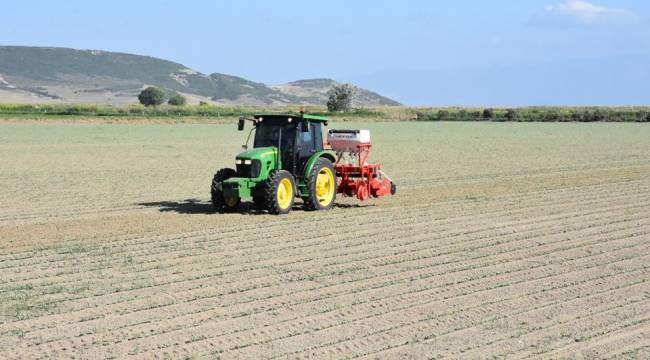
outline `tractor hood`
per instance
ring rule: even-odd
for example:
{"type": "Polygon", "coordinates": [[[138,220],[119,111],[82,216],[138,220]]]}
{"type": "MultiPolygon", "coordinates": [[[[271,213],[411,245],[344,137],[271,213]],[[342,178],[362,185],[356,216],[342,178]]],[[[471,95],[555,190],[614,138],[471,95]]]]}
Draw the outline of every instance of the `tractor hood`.
{"type": "Polygon", "coordinates": [[[254,160],[256,159],[261,160],[267,158],[276,156],[276,147],[264,147],[262,148],[256,148],[239,153],[236,158],[244,160],[254,160]]]}

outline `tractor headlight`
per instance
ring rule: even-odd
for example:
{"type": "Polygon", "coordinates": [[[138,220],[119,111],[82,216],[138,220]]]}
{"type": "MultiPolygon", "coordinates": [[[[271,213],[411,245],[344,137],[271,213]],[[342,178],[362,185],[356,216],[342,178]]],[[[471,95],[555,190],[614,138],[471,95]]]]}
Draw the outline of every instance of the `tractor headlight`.
{"type": "Polygon", "coordinates": [[[236,159],[235,162],[236,165],[240,165],[242,164],[242,160],[240,159],[236,159]]]}
{"type": "Polygon", "coordinates": [[[251,165],[252,163],[253,162],[249,159],[245,160],[244,159],[244,164],[247,165],[251,165]]]}

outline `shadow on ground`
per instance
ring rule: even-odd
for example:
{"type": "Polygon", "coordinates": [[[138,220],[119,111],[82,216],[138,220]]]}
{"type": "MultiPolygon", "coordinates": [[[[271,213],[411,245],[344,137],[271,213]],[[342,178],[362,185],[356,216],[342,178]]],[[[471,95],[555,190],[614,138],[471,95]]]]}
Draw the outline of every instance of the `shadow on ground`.
{"type": "MultiPolygon", "coordinates": [[[[187,199],[182,201],[171,201],[149,202],[139,203],[135,205],[151,208],[158,208],[160,212],[173,212],[181,214],[219,214],[215,210],[211,202],[207,202],[196,199],[187,199]]],[[[266,214],[266,211],[258,209],[253,203],[242,202],[235,214],[250,215],[255,215],[266,214]]]]}
{"type": "Polygon", "coordinates": [[[174,212],[182,214],[211,214],[216,213],[212,204],[208,202],[204,202],[196,199],[189,199],[182,201],[169,201],[149,202],[139,203],[135,205],[151,208],[158,208],[160,212],[174,212]]]}
{"type": "MultiPolygon", "coordinates": [[[[135,205],[151,208],[156,208],[161,212],[173,212],[181,214],[215,214],[217,213],[211,203],[195,199],[188,199],[181,201],[169,201],[149,202],[139,203],[135,205]]],[[[242,202],[236,212],[243,215],[254,215],[267,214],[267,211],[258,208],[251,202],[242,202]]],[[[362,208],[368,205],[354,204],[335,204],[334,207],[343,209],[362,208]]],[[[298,203],[292,209],[293,211],[298,210],[303,210],[302,204],[298,203]]]]}
{"type": "Polygon", "coordinates": [[[350,209],[365,208],[369,206],[374,206],[374,204],[343,204],[335,203],[334,206],[336,208],[346,209],[350,209]]]}

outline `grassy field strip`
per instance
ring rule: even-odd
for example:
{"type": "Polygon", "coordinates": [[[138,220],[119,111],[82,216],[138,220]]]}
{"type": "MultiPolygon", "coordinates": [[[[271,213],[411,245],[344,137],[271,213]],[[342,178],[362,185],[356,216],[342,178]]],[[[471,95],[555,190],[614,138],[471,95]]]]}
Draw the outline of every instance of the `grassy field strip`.
{"type": "MultiPolygon", "coordinates": [[[[440,204],[455,203],[461,204],[465,203],[466,205],[466,201],[452,202],[446,201],[444,202],[440,202],[440,204]]],[[[364,208],[364,211],[371,212],[373,212],[373,207],[369,207],[371,208],[364,208]]],[[[337,217],[337,212],[333,212],[331,216],[331,217],[336,218],[340,217],[338,215],[337,217]]],[[[423,205],[416,205],[413,207],[417,208],[425,206],[431,206],[426,204],[425,204],[423,205]]],[[[389,212],[395,209],[388,209],[390,210],[385,211],[389,212]]],[[[550,192],[546,196],[554,194],[550,192]]],[[[565,191],[565,190],[564,189],[559,192],[561,193],[565,191]]],[[[380,209],[382,208],[377,208],[380,209]]]]}
{"type": "MultiPolygon", "coordinates": [[[[379,208],[367,207],[363,209],[367,214],[365,215],[371,215],[371,213],[377,214],[382,213],[389,213],[393,211],[393,208],[399,206],[395,204],[387,203],[387,208],[379,208]]],[[[344,219],[348,217],[342,212],[330,212],[328,218],[329,219],[344,219]]],[[[439,202],[440,206],[447,206],[454,203],[460,206],[461,205],[466,204],[466,200],[459,201],[453,202],[448,201],[444,202],[439,202]]],[[[283,225],[287,222],[292,220],[283,219],[284,221],[278,224],[277,222],[273,223],[268,221],[264,222],[266,226],[279,226],[283,225]]],[[[427,207],[431,204],[421,204],[419,205],[413,204],[413,208],[423,207],[427,207]]],[[[223,232],[227,232],[232,231],[232,227],[229,229],[219,229],[223,232]]],[[[12,253],[7,255],[11,255],[16,254],[18,249],[13,249],[12,253]]],[[[242,228],[242,226],[235,226],[234,229],[236,230],[242,228]]],[[[220,220],[224,218],[224,215],[214,215],[216,216],[220,216],[220,220]]],[[[296,220],[298,219],[292,221],[296,223],[303,220],[296,220]]],[[[212,233],[219,232],[218,230],[213,230],[212,233]]],[[[536,194],[531,194],[532,197],[536,194]]]]}
{"type": "MultiPolygon", "coordinates": [[[[333,321],[328,327],[323,322],[303,320],[303,325],[310,325],[302,333],[290,333],[283,337],[277,337],[277,330],[273,329],[266,331],[271,334],[271,339],[263,341],[256,341],[260,335],[254,334],[248,338],[253,339],[253,344],[241,344],[242,336],[235,339],[226,339],[218,342],[220,346],[231,346],[230,350],[246,348],[253,345],[261,345],[260,348],[265,348],[268,343],[282,340],[273,347],[285,350],[291,347],[304,347],[319,342],[324,342],[333,337],[340,339],[330,344],[323,344],[323,346],[335,345],[340,347],[341,343],[355,338],[368,331],[375,329],[373,326],[369,328],[362,325],[357,325],[358,322],[377,321],[376,316],[383,317],[392,312],[402,313],[415,308],[427,307],[435,303],[441,304],[450,303],[450,297],[443,298],[427,296],[424,302],[404,305],[404,301],[395,309],[382,307],[380,299],[373,307],[360,312],[367,314],[363,317],[354,319],[355,312],[341,310],[342,314],[333,321]]],[[[496,286],[485,289],[477,289],[473,291],[457,294],[456,297],[465,297],[471,301],[491,299],[487,295],[476,298],[475,294],[483,292],[492,293],[502,291],[512,286],[525,284],[533,280],[540,281],[537,278],[500,286],[496,286]]],[[[415,316],[421,316],[426,315],[422,321],[427,321],[438,318],[427,311],[418,311],[417,314],[408,314],[415,316]]],[[[450,320],[458,319],[460,314],[465,314],[467,309],[454,308],[449,317],[450,320]]],[[[407,319],[398,317],[393,320],[387,320],[385,325],[394,327],[394,324],[407,319]]],[[[482,309],[487,303],[483,303],[474,308],[492,313],[492,309],[482,309]]],[[[313,354],[317,347],[309,347],[308,349],[298,350],[313,354]]],[[[255,356],[255,349],[248,349],[252,352],[247,352],[247,356],[255,356]]],[[[515,308],[511,305],[503,305],[503,310],[515,308]]],[[[583,274],[586,276],[577,279],[579,282],[593,274],[583,274]]],[[[516,296],[508,300],[521,301],[520,296],[516,296]]],[[[562,280],[556,283],[561,286],[567,286],[562,280]]],[[[574,294],[573,290],[569,289],[567,294],[574,294]]],[[[561,274],[554,274],[553,277],[561,277],[561,274]]],[[[347,356],[339,353],[336,357],[347,356]]],[[[391,319],[397,315],[391,314],[391,319]]],[[[549,289],[539,292],[545,293],[549,289]]],[[[547,280],[550,276],[541,279],[547,280]]],[[[459,318],[466,318],[464,315],[459,318]]],[[[213,340],[213,345],[217,342],[213,340]]]]}
{"type": "Polygon", "coordinates": [[[628,168],[627,171],[623,171],[611,169],[604,169],[588,173],[582,172],[550,174],[546,175],[528,176],[522,175],[519,179],[515,178],[480,179],[469,181],[461,181],[453,183],[430,184],[428,187],[433,189],[446,188],[455,188],[466,189],[476,188],[476,185],[483,184],[490,184],[502,186],[509,186],[511,191],[518,192],[522,190],[535,189],[543,189],[550,190],[554,189],[606,183],[613,183],[612,178],[616,177],[615,182],[624,182],[633,180],[646,179],[650,172],[650,168],[636,169],[632,169],[628,168]]]}
{"type": "Polygon", "coordinates": [[[493,179],[505,177],[515,177],[544,175],[570,172],[568,173],[608,169],[616,169],[646,167],[650,164],[650,159],[593,162],[589,162],[584,164],[577,164],[558,166],[536,167],[529,167],[524,170],[518,169],[514,169],[504,172],[485,172],[474,174],[468,174],[449,176],[426,177],[427,173],[425,169],[418,168],[422,161],[418,160],[400,159],[399,163],[406,168],[398,174],[402,181],[423,180],[411,183],[431,184],[442,183],[454,183],[460,181],[477,180],[487,178],[493,179]],[[423,177],[423,171],[425,176],[423,177]]]}
{"type": "Polygon", "coordinates": [[[38,212],[32,212],[25,214],[11,214],[6,216],[0,217],[0,223],[23,221],[35,220],[38,222],[50,221],[55,219],[80,216],[81,215],[90,215],[107,214],[125,211],[143,209],[147,207],[141,206],[126,205],[121,206],[109,205],[105,207],[92,207],[84,206],[80,204],[78,208],[66,209],[49,209],[45,208],[38,212]]]}
{"type": "MultiPolygon", "coordinates": [[[[112,204],[105,207],[96,207],[88,209],[88,201],[86,201],[86,205],[75,210],[56,209],[53,214],[52,209],[45,210],[41,213],[22,215],[11,215],[0,220],[0,223],[11,224],[28,222],[32,219],[36,219],[39,222],[62,218],[74,218],[84,216],[100,215],[104,214],[117,213],[124,211],[132,211],[146,209],[148,206],[132,205],[127,206],[125,205],[116,207],[112,204]]],[[[456,193],[461,189],[469,190],[476,189],[473,185],[483,184],[488,185],[488,181],[492,182],[492,180],[483,179],[469,182],[447,183],[439,184],[447,189],[457,188],[456,193]],[[463,185],[468,188],[459,187],[459,185],[463,185]]],[[[567,180],[575,182],[577,178],[565,173],[566,176],[559,178],[555,175],[549,175],[541,178],[546,178],[551,177],[551,181],[546,186],[547,189],[565,188],[567,180]]],[[[602,179],[597,181],[612,183],[612,178],[611,169],[601,173],[588,175],[583,173],[583,175],[588,183],[593,183],[595,179],[602,179]]],[[[629,180],[646,178],[650,171],[634,171],[630,170],[627,179],[629,180]]],[[[538,179],[533,181],[529,175],[523,178],[536,188],[539,188],[538,179]]],[[[507,184],[512,184],[513,179],[502,178],[503,182],[507,180],[507,184]]],[[[519,181],[519,187],[525,186],[525,182],[519,181]]],[[[434,198],[437,200],[447,200],[444,198],[434,198]]],[[[617,176],[624,176],[618,172],[617,176]]],[[[447,193],[443,190],[442,194],[447,193]]]]}
{"type": "MultiPolygon", "coordinates": [[[[436,203],[415,204],[409,209],[409,213],[416,213],[425,209],[430,210],[434,207],[441,212],[445,212],[444,216],[437,216],[435,220],[441,220],[453,214],[459,213],[461,209],[471,206],[475,208],[480,205],[485,205],[486,209],[481,209],[480,214],[482,215],[504,207],[519,203],[525,194],[520,197],[508,198],[499,198],[489,202],[470,204],[467,200],[436,203]]],[[[40,263],[45,260],[47,255],[42,255],[34,258],[34,252],[41,252],[47,248],[40,247],[39,249],[26,251],[19,251],[20,247],[8,254],[0,255],[0,265],[8,261],[32,258],[40,263]]],[[[540,198],[547,201],[554,197],[561,199],[567,196],[567,190],[558,190],[531,194],[525,203],[529,205],[538,202],[540,198]]],[[[203,235],[237,233],[246,234],[247,226],[233,226],[227,230],[205,230],[182,234],[182,236],[189,237],[203,235]]],[[[112,248],[125,242],[133,242],[140,240],[144,246],[152,241],[152,236],[104,239],[104,245],[108,244],[112,248]]],[[[381,215],[391,215],[394,210],[394,206],[386,206],[386,208],[364,208],[364,217],[369,217],[381,215]]],[[[350,223],[356,217],[346,216],[344,212],[333,211],[324,220],[346,222],[350,223]]],[[[598,188],[599,193],[587,192],[586,197],[606,196],[610,195],[612,185],[597,187],[589,187],[590,191],[598,188]]],[[[282,222],[269,223],[264,222],[265,226],[272,228],[277,227],[281,228],[286,225],[297,224],[305,220],[301,217],[297,219],[286,219],[282,222]]],[[[634,191],[647,192],[648,188],[643,181],[627,184],[634,189],[626,189],[625,195],[634,194],[634,191]]],[[[66,243],[62,242],[56,247],[52,247],[52,251],[65,249],[66,243]]],[[[564,201],[584,201],[585,199],[571,195],[575,198],[568,198],[564,201]]],[[[156,236],[155,242],[160,243],[165,241],[164,236],[156,236]]],[[[536,208],[543,210],[544,204],[535,204],[536,208]]],[[[168,239],[177,240],[179,236],[172,236],[168,239]]],[[[583,196],[582,192],[574,194],[583,196]]],[[[248,233],[255,231],[248,229],[248,233]]],[[[77,242],[70,245],[79,245],[77,242]]]]}
{"type": "MultiPolygon", "coordinates": [[[[24,256],[16,260],[4,260],[0,262],[2,269],[15,269],[16,267],[29,268],[28,265],[39,264],[48,264],[56,268],[54,261],[65,261],[76,257],[75,254],[60,251],[60,248],[58,253],[31,258],[24,256]],[[24,260],[30,260],[30,263],[24,260]]],[[[120,256],[128,252],[130,255],[138,255],[138,252],[145,252],[149,255],[156,254],[150,249],[151,241],[162,246],[165,251],[165,257],[170,257],[169,249],[174,247],[165,245],[165,239],[152,239],[144,238],[141,248],[125,248],[119,252],[112,250],[106,251],[106,245],[101,248],[102,256],[113,255],[118,260],[120,256]]],[[[580,201],[585,208],[593,208],[596,204],[601,202],[609,204],[614,200],[626,204],[631,199],[639,201],[644,199],[632,193],[619,193],[607,194],[595,201],[591,202],[585,202],[586,199],[570,199],[576,201],[580,201]]],[[[352,228],[358,226],[358,220],[352,216],[345,226],[339,227],[344,233],[346,228],[352,228]]],[[[515,216],[517,211],[509,209],[502,210],[500,213],[488,214],[491,216],[515,216]]],[[[457,218],[447,218],[446,223],[441,221],[435,225],[442,226],[448,224],[460,224],[457,218]]],[[[467,219],[478,222],[483,221],[484,215],[466,217],[467,219]]],[[[535,207],[542,208],[555,206],[556,204],[545,203],[540,205],[535,205],[535,207]]],[[[258,243],[242,249],[260,248],[258,243]]],[[[188,237],[183,236],[180,240],[184,241],[196,234],[188,234],[188,237]]],[[[556,203],[564,205],[566,200],[559,199],[556,203]]],[[[415,213],[422,216],[422,209],[418,209],[415,213]]],[[[559,210],[551,209],[547,212],[552,214],[559,210]]],[[[286,241],[281,244],[290,244],[295,247],[291,241],[286,241]]],[[[178,240],[178,237],[171,237],[170,240],[178,240]]],[[[205,249],[204,244],[200,243],[203,251],[205,249]]],[[[232,237],[229,237],[229,243],[232,243],[232,237]]],[[[114,246],[113,242],[109,242],[108,245],[114,246]]],[[[32,251],[25,255],[33,255],[32,251]]],[[[430,215],[424,214],[424,219],[430,215]]],[[[205,236],[200,231],[198,235],[205,236]]],[[[246,232],[241,235],[247,237],[246,232]]],[[[248,229],[249,233],[255,230],[248,229]]],[[[432,206],[428,205],[430,211],[432,206]]],[[[533,208],[530,205],[527,209],[533,208]]],[[[265,251],[270,249],[262,248],[265,251]]],[[[223,249],[223,245],[218,248],[223,249]]],[[[446,231],[443,227],[441,230],[446,231]]],[[[412,214],[409,218],[413,218],[412,214]]]]}
{"type": "MultiPolygon", "coordinates": [[[[15,215],[0,221],[0,226],[26,224],[30,224],[34,219],[38,224],[47,221],[80,218],[80,219],[92,216],[114,214],[119,214],[124,211],[143,210],[147,209],[147,206],[138,206],[134,205],[124,206],[107,205],[105,208],[99,208],[95,207],[90,209],[86,206],[78,210],[72,211],[57,209],[46,210],[42,213],[24,215],[15,215]]],[[[454,192],[449,192],[453,187],[448,184],[445,188],[436,190],[443,196],[433,196],[432,199],[437,201],[448,200],[449,195],[454,196],[464,196],[457,190],[454,192]],[[445,194],[447,194],[447,198],[444,198],[445,194]]],[[[567,188],[565,180],[560,179],[556,179],[554,183],[547,187],[549,190],[557,188],[567,188]]],[[[463,191],[468,192],[467,197],[471,196],[472,191],[477,192],[480,188],[475,187],[482,184],[473,184],[467,183],[463,191]]],[[[627,180],[643,178],[641,175],[634,175],[627,180]]],[[[483,187],[487,187],[490,183],[482,182],[483,187]]],[[[486,195],[483,190],[475,195],[486,195]]],[[[491,197],[500,194],[488,193],[491,197]]],[[[520,189],[529,191],[532,189],[520,189]]],[[[611,178],[608,182],[612,182],[611,178]]],[[[402,190],[401,194],[405,194],[402,190]]]]}
{"type": "MultiPolygon", "coordinates": [[[[84,182],[77,179],[85,179],[89,174],[93,174],[93,170],[77,170],[81,174],[73,177],[68,170],[64,179],[52,179],[52,172],[47,172],[43,175],[44,181],[34,181],[33,174],[29,174],[32,182],[30,189],[41,190],[41,182],[47,182],[49,186],[59,189],[56,193],[46,193],[38,192],[39,202],[36,207],[30,207],[28,213],[21,212],[17,213],[12,207],[0,209],[0,221],[17,216],[52,216],[52,206],[43,206],[42,204],[52,202],[60,205],[60,196],[69,195],[66,207],[57,209],[59,213],[64,214],[87,211],[89,205],[93,210],[106,209],[115,203],[107,204],[107,206],[97,207],[95,202],[90,203],[77,199],[78,187],[84,186],[84,182]],[[80,184],[70,184],[70,180],[76,180],[80,184]]],[[[494,180],[526,177],[549,176],[566,173],[573,173],[609,170],[620,170],[625,168],[640,169],[646,168],[649,162],[629,162],[622,164],[610,162],[568,167],[544,168],[527,171],[518,171],[494,173],[473,174],[451,177],[425,177],[420,170],[417,177],[411,177],[398,174],[394,177],[401,187],[408,188],[414,185],[422,185],[417,187],[442,184],[469,183],[487,179],[494,180]]],[[[147,187],[131,189],[129,193],[121,193],[119,198],[108,196],[110,192],[94,194],[97,200],[108,199],[112,201],[123,199],[127,202],[131,202],[135,199],[142,199],[149,196],[143,196],[151,193],[157,187],[147,186],[147,187]]],[[[160,180],[159,168],[151,173],[162,182],[156,186],[162,187],[167,177],[170,182],[177,177],[167,173],[160,180]]],[[[175,174],[188,174],[197,169],[174,169],[175,174]]],[[[104,171],[113,176],[116,170],[104,171]]],[[[139,176],[147,177],[145,172],[139,171],[139,176]]],[[[20,187],[25,187],[24,181],[20,181],[20,187]]],[[[16,179],[14,175],[6,183],[12,179],[16,179]]]]}
{"type": "MultiPolygon", "coordinates": [[[[452,283],[450,284],[446,284],[449,285],[454,284],[452,283]]],[[[385,308],[384,310],[386,310],[385,308]]],[[[275,331],[274,333],[276,333],[275,331]]]]}
{"type": "MultiPolygon", "coordinates": [[[[7,215],[0,215],[0,223],[8,221],[36,219],[66,217],[82,215],[108,213],[116,211],[135,210],[145,208],[144,206],[130,205],[121,205],[116,208],[111,204],[99,207],[85,200],[76,204],[70,208],[69,202],[65,208],[59,208],[53,213],[51,207],[44,207],[36,211],[32,207],[28,213],[10,213],[7,215]]],[[[565,175],[586,172],[583,170],[559,170],[557,171],[551,170],[547,172],[536,174],[528,174],[519,172],[510,174],[475,175],[470,179],[466,178],[462,178],[455,180],[446,181],[438,179],[429,179],[418,176],[420,183],[414,188],[427,187],[433,185],[447,185],[470,184],[480,182],[500,180],[505,180],[512,181],[518,178],[545,177],[551,177],[563,174],[565,175]]],[[[152,189],[136,189],[133,194],[123,194],[125,202],[131,202],[135,198],[143,198],[143,193],[145,194],[152,189]]],[[[649,173],[650,171],[647,166],[639,166],[627,169],[633,174],[644,173],[649,173]]],[[[597,172],[619,170],[616,166],[611,167],[588,169],[592,172],[597,172]]],[[[95,194],[99,199],[108,198],[114,200],[116,198],[109,196],[99,196],[102,194],[95,194]]],[[[594,173],[593,179],[606,179],[594,173]]],[[[410,187],[400,182],[400,188],[408,189],[410,187]]],[[[42,203],[45,199],[39,194],[39,202],[42,203]]],[[[34,187],[40,190],[40,185],[34,187]]],[[[62,194],[57,194],[57,198],[62,194]]],[[[69,197],[74,200],[74,196],[69,197]]]]}
{"type": "Polygon", "coordinates": [[[519,171],[507,173],[497,173],[469,175],[458,177],[446,177],[442,178],[436,177],[428,177],[422,175],[406,178],[401,182],[399,182],[400,188],[416,188],[443,185],[468,184],[484,182],[487,180],[493,181],[504,180],[522,181],[520,179],[556,177],[559,175],[568,175],[598,173],[609,171],[617,171],[626,170],[632,174],[645,173],[649,172],[649,162],[642,162],[621,166],[611,166],[603,165],[602,167],[594,166],[586,166],[575,169],[560,168],[556,169],[552,168],[542,171],[525,172],[519,171]]]}

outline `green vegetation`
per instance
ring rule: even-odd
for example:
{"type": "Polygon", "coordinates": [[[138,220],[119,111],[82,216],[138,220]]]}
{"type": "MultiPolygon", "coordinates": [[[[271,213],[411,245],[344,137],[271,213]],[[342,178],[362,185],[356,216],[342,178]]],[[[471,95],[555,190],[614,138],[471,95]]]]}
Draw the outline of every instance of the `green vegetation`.
{"type": "MultiPolygon", "coordinates": [[[[199,105],[175,106],[165,105],[154,107],[148,107],[141,105],[118,106],[104,105],[74,104],[43,104],[39,105],[25,104],[0,104],[0,118],[10,118],[15,117],[26,118],[89,117],[144,118],[210,117],[217,118],[247,116],[260,113],[281,113],[298,114],[299,106],[275,107],[233,106],[216,106],[203,103],[199,105]]],[[[364,108],[354,109],[349,112],[328,114],[324,107],[307,107],[307,113],[318,115],[325,115],[336,118],[375,119],[398,119],[393,116],[409,116],[410,110],[405,108],[401,109],[364,108]]]]}
{"type": "MultiPolygon", "coordinates": [[[[650,122],[650,107],[536,107],[511,109],[473,108],[417,108],[395,107],[356,108],[346,112],[328,112],[324,106],[311,106],[306,109],[308,113],[328,116],[339,121],[489,121],[544,122],[650,122]]],[[[153,107],[147,107],[140,105],[121,106],[99,105],[55,104],[36,105],[28,104],[0,104],[0,117],[9,118],[94,117],[137,118],[188,118],[192,117],[211,118],[232,118],[242,116],[248,116],[258,113],[286,113],[297,114],[299,106],[273,107],[194,105],[176,106],[164,105],[153,107]]]]}
{"type": "Polygon", "coordinates": [[[351,84],[341,84],[332,86],[327,93],[328,97],[327,106],[328,111],[333,112],[349,112],[352,108],[352,106],[356,98],[358,91],[357,87],[351,84]]]}
{"type": "Polygon", "coordinates": [[[509,109],[451,108],[440,109],[436,108],[422,109],[415,109],[415,120],[422,121],[503,121],[530,122],[650,122],[650,107],[530,107],[509,109]]]}
{"type": "Polygon", "coordinates": [[[164,90],[152,86],[145,89],[138,95],[138,99],[142,105],[147,106],[157,106],[162,104],[167,96],[164,90]]]}
{"type": "Polygon", "coordinates": [[[99,105],[71,105],[49,104],[42,105],[20,104],[0,104],[0,117],[10,117],[14,116],[23,117],[115,117],[134,118],[141,117],[145,118],[160,117],[232,117],[250,115],[262,111],[263,108],[236,106],[236,107],[201,105],[171,106],[167,105],[163,105],[156,107],[146,107],[142,105],[121,106],[99,105]]]}
{"type": "Polygon", "coordinates": [[[168,105],[175,106],[182,106],[186,105],[187,100],[184,96],[180,95],[175,95],[171,97],[170,97],[168,101],[168,105]]]}

